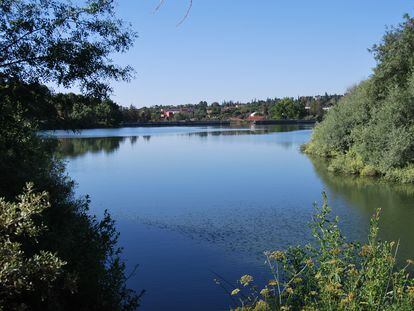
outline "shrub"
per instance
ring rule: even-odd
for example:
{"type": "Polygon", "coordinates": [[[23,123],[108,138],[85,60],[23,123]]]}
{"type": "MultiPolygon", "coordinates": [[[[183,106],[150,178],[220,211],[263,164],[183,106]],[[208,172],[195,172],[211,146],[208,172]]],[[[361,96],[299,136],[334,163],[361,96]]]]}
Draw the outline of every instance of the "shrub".
{"type": "Polygon", "coordinates": [[[374,166],[370,165],[365,165],[367,166],[364,166],[360,173],[361,176],[369,177],[373,177],[378,175],[378,171],[376,170],[374,166]]]}
{"type": "Polygon", "coordinates": [[[340,172],[348,174],[354,174],[352,175],[358,174],[363,170],[364,166],[364,164],[360,155],[353,151],[352,151],[345,154],[340,154],[333,158],[328,168],[331,171],[336,172],[340,172]]]}
{"type": "Polygon", "coordinates": [[[331,210],[328,206],[325,194],[322,207],[318,207],[311,224],[312,232],[316,243],[303,246],[291,247],[285,251],[273,251],[265,252],[266,261],[271,272],[271,278],[262,289],[253,284],[253,277],[248,275],[243,276],[238,282],[239,286],[231,291],[232,296],[238,298],[239,304],[235,309],[241,310],[414,310],[414,280],[410,275],[407,269],[414,262],[408,259],[406,267],[396,268],[396,260],[399,244],[394,242],[380,241],[378,237],[379,210],[372,216],[367,242],[362,245],[358,242],[348,242],[339,229],[337,217],[332,219],[331,210]]]}
{"type": "Polygon", "coordinates": [[[402,24],[386,33],[381,44],[373,48],[374,55],[378,62],[373,75],[368,80],[364,81],[354,88],[332,109],[328,113],[323,121],[316,126],[310,142],[303,148],[306,153],[332,158],[331,169],[338,172],[366,175],[380,175],[389,180],[401,182],[412,182],[411,173],[407,171],[414,160],[414,47],[412,39],[414,38],[414,19],[407,16],[402,24]]]}
{"type": "Polygon", "coordinates": [[[402,182],[400,183],[414,183],[414,165],[412,164],[411,164],[403,169],[398,168],[390,170],[386,173],[385,178],[390,180],[402,182]]]}
{"type": "Polygon", "coordinates": [[[28,184],[23,194],[19,196],[17,202],[7,202],[4,198],[0,198],[0,233],[0,309],[5,308],[20,310],[26,309],[27,305],[15,297],[23,297],[28,292],[36,291],[38,295],[43,298],[47,296],[49,289],[53,286],[55,281],[63,272],[62,268],[66,263],[58,258],[55,254],[45,251],[40,251],[30,256],[24,251],[24,246],[21,239],[30,240],[34,244],[37,238],[44,227],[36,224],[35,218],[39,216],[42,212],[50,206],[48,201],[46,193],[35,194],[33,191],[33,184],[28,184]]]}

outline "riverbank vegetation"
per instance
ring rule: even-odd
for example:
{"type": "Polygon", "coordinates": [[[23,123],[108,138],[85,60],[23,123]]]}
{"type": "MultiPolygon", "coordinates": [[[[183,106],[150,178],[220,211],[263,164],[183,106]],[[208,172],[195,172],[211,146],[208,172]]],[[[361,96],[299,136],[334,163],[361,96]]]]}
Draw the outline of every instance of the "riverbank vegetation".
{"type": "Polygon", "coordinates": [[[414,303],[414,279],[409,272],[414,261],[408,259],[402,268],[396,268],[396,259],[400,243],[381,241],[378,237],[379,209],[372,217],[367,241],[364,245],[357,242],[348,242],[340,230],[338,218],[332,218],[330,209],[327,204],[326,196],[324,194],[324,202],[314,215],[311,227],[315,243],[304,246],[292,247],[285,251],[271,251],[265,253],[266,261],[271,273],[271,278],[264,287],[255,286],[253,276],[245,275],[240,278],[237,287],[228,289],[234,299],[238,304],[237,310],[255,310],[260,311],[277,310],[412,310],[414,303]]]}
{"type": "Polygon", "coordinates": [[[380,176],[385,179],[403,183],[414,183],[414,19],[406,15],[403,22],[387,31],[380,44],[373,46],[372,51],[377,63],[372,75],[369,79],[352,88],[339,104],[331,109],[324,120],[316,126],[310,142],[304,147],[304,151],[309,154],[328,158],[330,171],[367,176],[380,176]]]}
{"type": "MultiPolygon", "coordinates": [[[[65,172],[64,163],[53,153],[55,141],[37,136],[37,131],[47,122],[55,122],[55,107],[50,100],[50,92],[43,84],[53,83],[66,87],[78,84],[87,97],[99,98],[105,104],[108,90],[107,79],[128,79],[131,69],[116,66],[110,60],[111,53],[125,51],[131,46],[135,35],[124,23],[116,18],[112,1],[85,1],[75,4],[59,0],[37,1],[1,1],[0,3],[0,124],[0,310],[134,310],[139,304],[139,295],[126,287],[127,276],[117,243],[118,236],[114,222],[107,212],[99,218],[88,213],[89,198],[77,198],[74,194],[74,183],[65,172]]],[[[62,99],[62,107],[76,104],[76,100],[82,101],[86,97],[79,97],[73,101],[62,99]]]]}

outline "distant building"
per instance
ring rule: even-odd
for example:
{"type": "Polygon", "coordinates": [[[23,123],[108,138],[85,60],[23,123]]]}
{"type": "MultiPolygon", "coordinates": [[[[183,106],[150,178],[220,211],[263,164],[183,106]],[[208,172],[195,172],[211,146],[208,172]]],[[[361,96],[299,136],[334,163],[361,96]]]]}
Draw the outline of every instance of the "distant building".
{"type": "Polygon", "coordinates": [[[193,113],[193,109],[191,108],[173,108],[169,109],[162,109],[160,110],[161,114],[161,118],[169,119],[173,117],[174,115],[179,113],[184,114],[189,114],[193,113]]]}
{"type": "Polygon", "coordinates": [[[170,118],[174,116],[174,114],[176,114],[180,112],[180,109],[161,109],[161,118],[170,118]]]}
{"type": "Polygon", "coordinates": [[[257,112],[253,112],[255,113],[252,113],[248,116],[246,120],[251,121],[260,121],[265,119],[265,117],[260,115],[257,115],[257,112]]]}

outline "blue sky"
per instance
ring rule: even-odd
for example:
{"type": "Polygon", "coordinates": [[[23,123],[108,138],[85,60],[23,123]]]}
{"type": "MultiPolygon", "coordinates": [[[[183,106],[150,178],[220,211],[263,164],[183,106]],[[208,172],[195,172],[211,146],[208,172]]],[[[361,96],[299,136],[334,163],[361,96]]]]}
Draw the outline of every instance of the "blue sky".
{"type": "Polygon", "coordinates": [[[114,60],[119,63],[132,65],[136,71],[136,78],[129,83],[114,83],[113,99],[122,105],[149,106],[160,104],[175,104],[198,103],[201,99],[210,102],[227,100],[246,101],[256,98],[313,95],[324,93],[343,93],[347,88],[369,76],[375,63],[367,48],[378,42],[385,30],[385,26],[399,23],[404,13],[414,13],[414,2],[406,0],[216,0],[193,0],[193,6],[188,19],[179,27],[175,26],[187,9],[188,0],[165,0],[165,4],[154,14],[158,0],[118,0],[118,11],[120,17],[130,22],[139,35],[134,47],[126,54],[114,56],[114,60]]]}

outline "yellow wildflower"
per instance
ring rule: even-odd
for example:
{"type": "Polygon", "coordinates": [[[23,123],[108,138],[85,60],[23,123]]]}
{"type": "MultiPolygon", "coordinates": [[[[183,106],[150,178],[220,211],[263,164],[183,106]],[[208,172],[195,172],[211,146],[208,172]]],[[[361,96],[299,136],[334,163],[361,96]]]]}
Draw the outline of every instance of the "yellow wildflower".
{"type": "Polygon", "coordinates": [[[346,297],[341,300],[341,304],[344,305],[346,305],[350,303],[354,300],[354,293],[350,292],[346,297]]]}
{"type": "Polygon", "coordinates": [[[240,279],[240,283],[244,286],[248,286],[252,281],[253,283],[253,277],[250,275],[243,275],[240,279]]]}
{"type": "Polygon", "coordinates": [[[297,277],[292,281],[297,284],[302,282],[302,278],[298,277],[297,277]]]}
{"type": "Polygon", "coordinates": [[[334,255],[338,255],[341,251],[340,248],[334,248],[330,250],[330,253],[334,255]]]}
{"type": "Polygon", "coordinates": [[[414,286],[408,286],[407,289],[408,294],[411,298],[414,297],[414,286]]]}
{"type": "Polygon", "coordinates": [[[285,253],[282,251],[273,251],[274,252],[270,253],[270,256],[268,256],[272,259],[276,260],[280,260],[285,258],[285,253]]]}
{"type": "Polygon", "coordinates": [[[256,311],[265,311],[269,309],[269,305],[264,301],[263,300],[259,300],[256,304],[253,310],[256,311]]]}
{"type": "Polygon", "coordinates": [[[361,249],[360,255],[366,257],[368,256],[372,253],[373,249],[372,251],[372,246],[368,245],[363,245],[361,249]]]}
{"type": "Polygon", "coordinates": [[[313,260],[310,258],[306,260],[306,264],[310,267],[314,266],[313,265],[313,260]]]}
{"type": "Polygon", "coordinates": [[[241,291],[239,290],[241,289],[238,288],[234,289],[231,293],[231,295],[236,295],[241,291]]]}
{"type": "Polygon", "coordinates": [[[332,260],[327,261],[327,264],[334,265],[338,262],[336,259],[332,259],[332,260]]]}
{"type": "Polygon", "coordinates": [[[278,285],[278,281],[276,280],[271,279],[273,280],[269,280],[268,285],[271,286],[277,286],[278,285]]]}
{"type": "Polygon", "coordinates": [[[263,288],[260,292],[260,294],[264,297],[268,297],[270,293],[269,289],[267,288],[263,288]]]}

